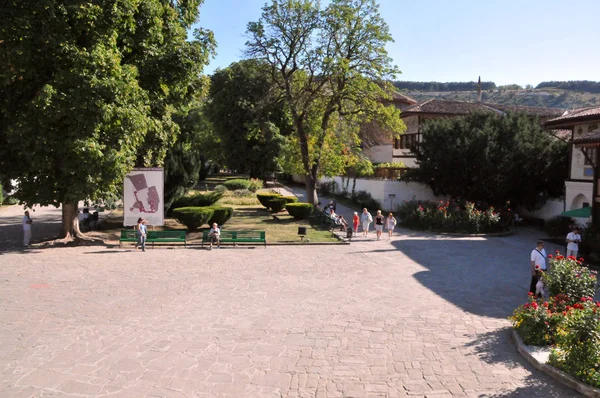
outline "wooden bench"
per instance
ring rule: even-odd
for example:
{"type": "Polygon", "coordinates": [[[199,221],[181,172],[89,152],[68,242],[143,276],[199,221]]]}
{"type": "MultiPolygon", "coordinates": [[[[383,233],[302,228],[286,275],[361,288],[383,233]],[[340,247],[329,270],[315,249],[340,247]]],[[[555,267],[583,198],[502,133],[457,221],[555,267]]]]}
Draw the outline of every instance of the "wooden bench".
{"type": "MultiPolygon", "coordinates": [[[[162,231],[148,231],[147,234],[146,243],[152,243],[153,248],[155,243],[184,243],[184,246],[187,247],[186,230],[164,230],[162,231]]],[[[119,241],[121,246],[123,242],[136,242],[138,241],[135,230],[121,230],[121,237],[119,241]]]]}
{"type": "MultiPolygon", "coordinates": [[[[266,248],[266,231],[225,231],[221,230],[220,235],[220,243],[234,243],[235,246],[238,243],[263,243],[266,248]]],[[[209,235],[209,230],[204,230],[202,237],[202,247],[206,243],[210,244],[212,239],[209,235]]]]}

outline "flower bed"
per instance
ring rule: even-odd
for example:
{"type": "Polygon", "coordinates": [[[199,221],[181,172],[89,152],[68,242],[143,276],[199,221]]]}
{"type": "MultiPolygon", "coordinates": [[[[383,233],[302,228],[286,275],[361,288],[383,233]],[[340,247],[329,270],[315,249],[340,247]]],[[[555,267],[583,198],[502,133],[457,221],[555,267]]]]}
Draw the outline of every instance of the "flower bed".
{"type": "Polygon", "coordinates": [[[550,296],[548,300],[537,299],[530,293],[529,302],[517,308],[509,319],[525,344],[552,347],[549,363],[593,387],[600,387],[600,302],[594,302],[593,297],[598,289],[596,272],[589,269],[583,264],[584,258],[564,257],[557,252],[557,257],[549,256],[549,271],[541,277],[550,296]]]}
{"type": "Polygon", "coordinates": [[[508,230],[508,224],[502,222],[500,215],[493,207],[482,210],[476,209],[474,202],[446,201],[423,201],[413,200],[411,201],[406,201],[398,206],[397,212],[403,226],[416,229],[440,232],[444,232],[467,233],[472,234],[502,232],[508,230]]]}

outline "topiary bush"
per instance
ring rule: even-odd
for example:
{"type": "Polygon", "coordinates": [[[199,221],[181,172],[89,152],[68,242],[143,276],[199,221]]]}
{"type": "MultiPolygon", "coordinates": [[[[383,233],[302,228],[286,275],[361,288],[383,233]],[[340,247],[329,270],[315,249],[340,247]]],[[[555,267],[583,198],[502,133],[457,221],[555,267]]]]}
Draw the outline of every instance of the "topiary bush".
{"type": "Polygon", "coordinates": [[[173,209],[187,207],[204,207],[211,206],[223,197],[223,192],[215,191],[211,192],[204,193],[200,193],[190,196],[185,196],[181,197],[174,201],[170,208],[171,210],[173,209]]]}
{"type": "Polygon", "coordinates": [[[289,203],[286,205],[286,209],[290,215],[296,219],[308,219],[311,214],[312,214],[313,210],[313,205],[308,203],[289,203]]]}
{"type": "Polygon", "coordinates": [[[278,198],[282,196],[280,194],[272,193],[260,193],[256,195],[261,205],[268,209],[269,207],[268,202],[272,199],[278,198]]]}
{"type": "Polygon", "coordinates": [[[281,197],[277,197],[272,199],[267,202],[269,208],[275,213],[281,212],[286,206],[288,202],[285,198],[281,197]]]}
{"type": "Polygon", "coordinates": [[[253,192],[255,192],[262,188],[263,186],[263,181],[258,179],[250,179],[248,189],[253,192]]]}
{"type": "Polygon", "coordinates": [[[250,189],[250,185],[251,185],[250,181],[245,179],[232,179],[224,182],[224,186],[228,189],[231,190],[246,189],[250,189]]]}
{"type": "Polygon", "coordinates": [[[208,221],[208,225],[212,227],[212,224],[216,222],[220,226],[224,225],[228,221],[230,220],[233,214],[233,208],[229,207],[217,206],[211,206],[210,208],[214,210],[212,217],[208,221]]]}
{"type": "Polygon", "coordinates": [[[228,191],[227,187],[224,186],[224,185],[218,184],[213,190],[224,194],[227,190],[228,191]]]}
{"type": "Polygon", "coordinates": [[[172,213],[176,220],[187,227],[188,231],[192,232],[196,230],[209,221],[212,217],[214,213],[214,209],[209,207],[184,207],[173,209],[172,213]]]}
{"type": "Polygon", "coordinates": [[[288,204],[293,203],[297,203],[298,201],[298,197],[294,196],[282,196],[282,198],[286,199],[286,200],[288,204]]]}

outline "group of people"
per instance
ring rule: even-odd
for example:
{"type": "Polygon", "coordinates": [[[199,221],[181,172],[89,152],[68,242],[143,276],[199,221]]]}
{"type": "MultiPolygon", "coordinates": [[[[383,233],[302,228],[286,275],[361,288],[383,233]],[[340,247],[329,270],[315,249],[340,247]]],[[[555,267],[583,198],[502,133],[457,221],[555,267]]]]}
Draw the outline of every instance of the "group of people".
{"type": "MultiPolygon", "coordinates": [[[[544,248],[544,241],[538,240],[535,249],[531,252],[530,259],[531,273],[532,275],[529,292],[533,294],[537,297],[541,297],[545,295],[544,285],[542,279],[542,274],[548,270],[548,257],[544,248]]],[[[567,257],[571,256],[578,259],[579,244],[581,243],[581,237],[579,228],[576,226],[568,234],[566,238],[567,247],[566,248],[566,255],[567,257]]]]}
{"type": "Polygon", "coordinates": [[[363,236],[367,237],[368,235],[370,224],[375,222],[375,228],[377,240],[381,239],[382,232],[385,226],[388,233],[388,239],[392,239],[393,231],[397,223],[397,221],[391,212],[388,214],[387,218],[383,216],[381,210],[377,210],[375,218],[369,213],[367,208],[364,208],[360,217],[357,212],[354,212],[353,219],[353,227],[354,233],[358,233],[359,223],[362,227],[363,236]]]}

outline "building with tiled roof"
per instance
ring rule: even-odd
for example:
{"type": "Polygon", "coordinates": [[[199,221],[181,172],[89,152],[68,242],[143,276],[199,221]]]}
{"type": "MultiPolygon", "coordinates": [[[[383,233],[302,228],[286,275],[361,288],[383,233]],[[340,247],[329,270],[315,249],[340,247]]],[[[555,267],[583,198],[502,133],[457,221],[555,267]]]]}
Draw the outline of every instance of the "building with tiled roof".
{"type": "MultiPolygon", "coordinates": [[[[594,200],[594,174],[599,175],[595,170],[596,166],[600,163],[599,151],[600,143],[600,106],[595,106],[569,110],[558,116],[546,121],[545,126],[551,129],[560,129],[561,135],[572,142],[569,154],[570,162],[569,178],[565,182],[565,206],[566,210],[576,209],[587,206],[591,206],[594,200]]],[[[600,202],[600,194],[595,200],[600,202]]]]}

